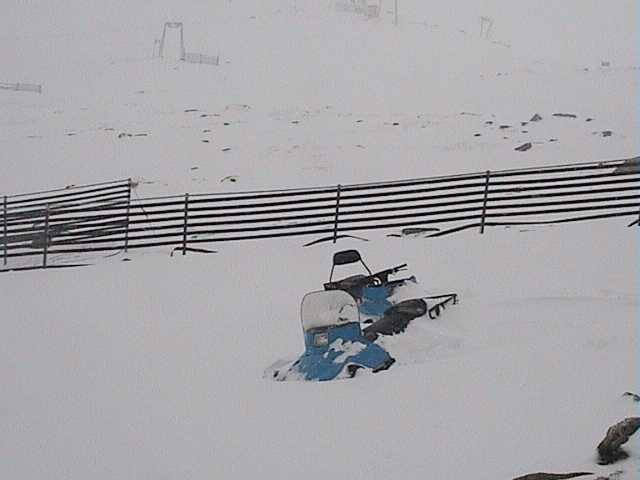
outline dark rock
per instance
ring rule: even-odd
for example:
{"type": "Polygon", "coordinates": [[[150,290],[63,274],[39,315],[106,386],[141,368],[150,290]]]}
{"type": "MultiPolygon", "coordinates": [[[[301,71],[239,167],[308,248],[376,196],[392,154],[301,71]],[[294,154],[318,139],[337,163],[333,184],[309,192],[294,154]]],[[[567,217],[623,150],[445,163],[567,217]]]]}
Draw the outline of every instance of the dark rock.
{"type": "Polygon", "coordinates": [[[554,113],[553,115],[554,117],[567,118],[577,118],[577,115],[573,114],[565,113],[554,113]]]}
{"type": "Polygon", "coordinates": [[[202,143],[209,143],[209,140],[205,139],[201,140],[202,143]]]}
{"type": "Polygon", "coordinates": [[[221,151],[226,152],[230,151],[232,149],[229,147],[224,147],[226,148],[222,148],[221,151]]]}
{"type": "Polygon", "coordinates": [[[184,112],[187,113],[196,112],[199,110],[197,109],[185,109],[184,112]]]}
{"type": "Polygon", "coordinates": [[[602,131],[601,133],[603,137],[608,137],[612,136],[613,132],[609,130],[604,130],[606,131],[602,131]]]}
{"type": "Polygon", "coordinates": [[[615,168],[614,173],[619,174],[640,173],[640,156],[624,160],[623,164],[615,168]]]}
{"type": "Polygon", "coordinates": [[[492,125],[495,123],[492,121],[485,121],[485,125],[492,125]]]}
{"type": "Polygon", "coordinates": [[[398,122],[393,122],[392,125],[394,126],[398,126],[401,124],[398,122]]]}
{"type": "Polygon", "coordinates": [[[527,142],[515,148],[514,150],[517,151],[523,152],[528,150],[532,148],[532,144],[529,142],[527,142]]]}
{"type": "Polygon", "coordinates": [[[425,233],[438,232],[439,230],[438,228],[434,228],[412,227],[408,227],[401,230],[401,234],[404,236],[412,235],[416,235],[425,233]]]}
{"type": "Polygon", "coordinates": [[[640,427],[640,417],[630,417],[612,426],[608,429],[604,438],[597,447],[599,458],[598,464],[602,465],[607,465],[628,457],[628,454],[621,448],[628,440],[640,427]]]}
{"type": "Polygon", "coordinates": [[[520,122],[521,124],[521,126],[525,126],[530,122],[520,122]]]}
{"type": "Polygon", "coordinates": [[[629,396],[636,402],[640,402],[640,395],[638,395],[632,392],[626,392],[622,395],[625,396],[629,396]]]}
{"type": "Polygon", "coordinates": [[[573,473],[560,474],[548,473],[538,473],[530,474],[515,478],[512,480],[558,480],[569,479],[589,475],[594,475],[590,472],[575,472],[573,473]]]}
{"type": "Polygon", "coordinates": [[[550,140],[549,138],[549,142],[556,142],[559,140],[555,138],[551,138],[550,140]]]}
{"type": "Polygon", "coordinates": [[[526,134],[528,133],[528,130],[522,130],[521,133],[526,134]]]}
{"type": "Polygon", "coordinates": [[[500,125],[499,128],[502,129],[507,129],[512,127],[509,125],[503,124],[505,125],[500,125]]]}
{"type": "Polygon", "coordinates": [[[588,122],[592,122],[593,120],[593,118],[588,118],[584,121],[588,122]]]}
{"type": "Polygon", "coordinates": [[[480,133],[476,133],[475,132],[474,137],[479,137],[482,135],[480,133]]]}
{"type": "Polygon", "coordinates": [[[536,113],[530,120],[530,122],[534,122],[541,121],[542,119],[542,117],[538,114],[536,113]]]}
{"type": "Polygon", "coordinates": [[[228,122],[224,122],[223,125],[225,126],[229,126],[232,125],[228,122]]]}

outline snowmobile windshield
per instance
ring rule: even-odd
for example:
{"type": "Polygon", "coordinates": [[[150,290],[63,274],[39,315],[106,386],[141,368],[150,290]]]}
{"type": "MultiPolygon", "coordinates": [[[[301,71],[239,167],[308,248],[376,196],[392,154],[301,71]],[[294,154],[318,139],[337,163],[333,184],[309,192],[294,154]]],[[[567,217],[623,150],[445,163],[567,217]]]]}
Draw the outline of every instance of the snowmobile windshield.
{"type": "Polygon", "coordinates": [[[353,297],[346,292],[339,290],[333,290],[331,291],[322,291],[312,292],[308,294],[303,298],[301,308],[301,318],[303,329],[305,332],[315,328],[327,327],[344,325],[348,323],[359,322],[359,313],[356,301],[353,297]]]}

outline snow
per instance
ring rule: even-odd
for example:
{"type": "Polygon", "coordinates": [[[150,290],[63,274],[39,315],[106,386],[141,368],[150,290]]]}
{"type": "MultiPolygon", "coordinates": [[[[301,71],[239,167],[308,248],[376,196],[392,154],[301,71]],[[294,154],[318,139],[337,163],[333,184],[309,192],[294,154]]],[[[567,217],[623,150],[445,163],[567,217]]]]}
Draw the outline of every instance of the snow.
{"type": "MultiPolygon", "coordinates": [[[[606,474],[622,468],[626,480],[640,474],[639,438],[630,441],[631,459],[606,468],[596,465],[595,448],[611,425],[639,411],[624,391],[640,392],[638,365],[638,233],[622,219],[572,225],[490,229],[483,235],[470,231],[438,239],[385,237],[386,232],[366,233],[368,243],[351,239],[304,248],[307,238],[215,245],[216,254],[173,256],[161,249],[108,257],[94,256],[86,268],[0,274],[1,478],[37,479],[310,478],[368,478],[507,479],[535,471],[590,471],[606,474]],[[405,334],[381,340],[397,362],[387,371],[334,382],[272,382],[261,375],[277,359],[298,355],[304,348],[299,316],[301,299],[328,279],[332,254],[338,249],[357,248],[372,270],[405,263],[428,293],[458,292],[461,300],[435,320],[417,319],[405,334]]],[[[328,185],[638,156],[638,4],[634,1],[569,0],[559,3],[456,0],[439,4],[400,0],[400,26],[393,26],[392,2],[385,1],[379,20],[334,10],[334,2],[303,0],[204,2],[66,0],[54,3],[8,1],[0,18],[1,82],[42,83],[43,94],[0,90],[0,143],[3,153],[0,192],[9,194],[131,177],[140,181],[137,196],[328,185]],[[165,21],[184,21],[186,51],[221,56],[219,67],[150,58],[165,21]],[[479,38],[479,15],[494,18],[491,38],[479,38]],[[527,153],[512,150],[527,140],[534,145],[527,153]],[[553,117],[554,113],[574,113],[578,118],[553,117]],[[543,120],[523,126],[537,112],[543,120]]]]}

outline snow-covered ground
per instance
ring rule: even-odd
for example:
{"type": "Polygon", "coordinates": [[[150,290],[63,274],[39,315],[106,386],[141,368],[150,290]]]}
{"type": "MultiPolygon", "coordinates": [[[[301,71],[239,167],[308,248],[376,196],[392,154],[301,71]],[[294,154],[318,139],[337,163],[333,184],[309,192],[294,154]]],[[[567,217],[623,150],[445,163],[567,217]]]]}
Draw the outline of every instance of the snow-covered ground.
{"type": "MultiPolygon", "coordinates": [[[[57,479],[351,478],[508,479],[534,471],[624,471],[624,480],[639,477],[640,443],[632,439],[631,459],[611,467],[596,466],[595,447],[610,425],[639,411],[624,391],[638,391],[638,233],[621,219],[572,226],[492,229],[482,236],[470,231],[436,240],[368,234],[369,242],[341,241],[337,248],[358,248],[372,268],[406,263],[430,293],[457,291],[462,301],[435,320],[418,320],[402,335],[384,341],[398,363],[387,372],[331,383],[273,382],[262,378],[263,369],[277,359],[300,353],[303,345],[298,315],[301,296],[327,281],[333,244],[303,248],[301,239],[219,245],[217,254],[171,257],[162,250],[100,258],[89,268],[2,274],[0,278],[0,447],[0,478],[57,479]]],[[[560,3],[456,0],[445,4],[400,0],[399,27],[393,26],[392,1],[385,1],[379,20],[334,10],[334,2],[317,0],[137,2],[101,1],[5,2],[0,19],[1,82],[43,83],[43,94],[0,90],[1,194],[132,177],[141,181],[136,195],[223,191],[357,182],[637,156],[640,149],[638,133],[639,13],[636,1],[568,0],[560,3]],[[187,51],[221,56],[219,67],[150,58],[164,21],[183,21],[187,51]],[[479,38],[480,15],[494,19],[490,39],[479,38]],[[534,143],[527,153],[513,150],[524,142],[534,143]],[[544,120],[523,125],[537,112],[544,120]],[[578,118],[554,117],[553,113],[572,113],[578,118]],[[233,174],[237,182],[220,181],[233,174]]]]}

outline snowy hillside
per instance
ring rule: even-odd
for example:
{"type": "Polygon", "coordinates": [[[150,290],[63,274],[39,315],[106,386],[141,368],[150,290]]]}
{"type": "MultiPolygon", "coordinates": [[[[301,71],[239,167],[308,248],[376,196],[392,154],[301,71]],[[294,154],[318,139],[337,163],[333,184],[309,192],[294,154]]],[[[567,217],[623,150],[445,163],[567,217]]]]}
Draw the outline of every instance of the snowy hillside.
{"type": "MultiPolygon", "coordinates": [[[[640,477],[640,440],[632,437],[627,449],[632,458],[611,466],[597,466],[595,447],[613,423],[638,414],[638,405],[623,392],[640,393],[638,370],[638,233],[622,219],[563,226],[492,229],[482,236],[470,231],[439,239],[396,238],[366,233],[368,242],[349,240],[303,248],[301,239],[220,244],[216,254],[171,257],[165,249],[91,258],[94,267],[0,274],[0,409],[2,413],[0,478],[31,479],[378,478],[509,479],[532,472],[588,471],[607,476],[620,468],[624,480],[640,477]],[[332,383],[272,382],[262,374],[273,361],[303,352],[299,313],[301,297],[327,281],[332,253],[356,247],[374,268],[406,263],[426,293],[459,292],[461,301],[436,320],[417,319],[405,334],[382,340],[398,363],[387,371],[332,383]]],[[[139,181],[136,196],[326,185],[632,157],[640,152],[638,132],[639,13],[636,1],[568,0],[560,3],[455,0],[444,4],[399,0],[399,26],[394,26],[393,1],[383,0],[379,19],[339,10],[329,0],[135,2],[114,1],[10,2],[0,18],[0,82],[42,84],[43,94],[0,89],[1,195],[130,177],[139,181]],[[183,22],[187,52],[221,56],[219,66],[181,62],[174,58],[151,58],[167,21],[183,22]],[[493,21],[489,36],[480,36],[481,16],[493,21]],[[533,147],[524,153],[513,149],[527,141],[533,147]]],[[[166,38],[167,57],[175,56],[178,38],[172,29],[166,38]]]]}

